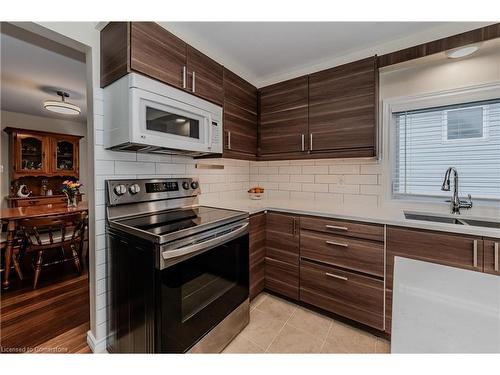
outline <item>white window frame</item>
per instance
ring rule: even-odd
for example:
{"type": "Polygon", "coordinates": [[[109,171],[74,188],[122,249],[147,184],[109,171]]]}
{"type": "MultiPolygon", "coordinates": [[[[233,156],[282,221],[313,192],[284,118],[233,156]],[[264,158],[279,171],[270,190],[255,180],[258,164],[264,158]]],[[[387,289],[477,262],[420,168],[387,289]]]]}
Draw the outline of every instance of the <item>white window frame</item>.
{"type": "MultiPolygon", "coordinates": [[[[382,174],[383,201],[389,204],[394,205],[408,206],[408,204],[435,204],[450,205],[444,201],[442,196],[394,196],[392,184],[393,174],[393,164],[396,159],[395,139],[396,131],[393,120],[393,113],[412,110],[450,105],[454,105],[462,103],[486,100],[491,100],[497,98],[500,91],[500,81],[477,85],[460,88],[416,95],[387,98],[382,101],[382,107],[380,125],[381,152],[379,156],[382,163],[382,174]]],[[[497,206],[499,201],[495,199],[474,199],[474,205],[497,206]]]]}
{"type": "Polygon", "coordinates": [[[487,140],[489,135],[489,127],[485,125],[489,122],[489,110],[488,106],[482,105],[484,106],[479,105],[477,106],[473,106],[467,107],[467,109],[474,108],[482,108],[482,136],[480,137],[465,138],[453,139],[448,139],[448,113],[454,111],[462,110],[464,108],[457,108],[445,110],[442,117],[442,144],[451,144],[449,143],[458,144],[470,144],[474,142],[479,142],[487,140]]]}

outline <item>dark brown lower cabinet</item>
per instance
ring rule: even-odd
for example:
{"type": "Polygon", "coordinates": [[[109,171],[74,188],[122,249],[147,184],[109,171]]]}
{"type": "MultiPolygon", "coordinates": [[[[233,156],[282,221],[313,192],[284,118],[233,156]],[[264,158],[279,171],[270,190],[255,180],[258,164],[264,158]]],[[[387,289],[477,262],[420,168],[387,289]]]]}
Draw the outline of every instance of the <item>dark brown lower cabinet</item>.
{"type": "Polygon", "coordinates": [[[300,300],[337,314],[362,323],[383,331],[384,287],[383,280],[378,279],[341,269],[307,261],[302,258],[300,268],[300,300]]]}
{"type": "Polygon", "coordinates": [[[265,245],[266,235],[265,231],[266,227],[266,216],[264,212],[250,216],[249,243],[249,248],[250,282],[249,289],[250,299],[252,299],[260,293],[264,289],[265,279],[265,245]]]}
{"type": "Polygon", "coordinates": [[[298,300],[299,294],[299,216],[270,212],[266,214],[266,245],[265,288],[269,290],[286,296],[298,300]]]}
{"type": "Polygon", "coordinates": [[[484,239],[484,272],[496,275],[500,275],[500,239],[484,239]]]}

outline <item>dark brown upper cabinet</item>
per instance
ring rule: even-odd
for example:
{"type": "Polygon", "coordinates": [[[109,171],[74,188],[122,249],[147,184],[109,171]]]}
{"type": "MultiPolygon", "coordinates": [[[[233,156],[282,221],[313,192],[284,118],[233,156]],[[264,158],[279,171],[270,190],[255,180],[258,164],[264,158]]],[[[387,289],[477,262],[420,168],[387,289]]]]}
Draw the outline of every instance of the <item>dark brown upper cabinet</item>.
{"type": "Polygon", "coordinates": [[[308,132],[308,77],[304,76],[269,86],[260,89],[259,94],[260,122],[259,156],[265,160],[274,159],[299,158],[306,153],[308,146],[307,134],[308,132]]]}
{"type": "Polygon", "coordinates": [[[224,67],[191,46],[187,45],[187,89],[196,95],[211,101],[221,104],[223,103],[224,92],[223,87],[223,68],[224,67]]]}
{"type": "Polygon", "coordinates": [[[368,157],[376,155],[377,109],[378,73],[375,56],[309,75],[309,151],[313,154],[325,152],[338,152],[339,156],[351,156],[368,157]]]}
{"type": "Polygon", "coordinates": [[[184,70],[186,69],[187,51],[187,44],[154,22],[131,22],[130,27],[130,69],[144,74],[176,87],[185,89],[186,81],[184,70]]]}
{"type": "Polygon", "coordinates": [[[110,22],[101,32],[101,87],[105,87],[124,75],[133,71],[138,72],[178,88],[183,89],[203,98],[219,104],[223,103],[223,75],[222,66],[187,44],[155,22],[110,22]]]}
{"type": "Polygon", "coordinates": [[[241,159],[246,159],[255,160],[257,152],[257,137],[258,133],[257,126],[257,89],[252,85],[227,69],[224,68],[224,141],[223,156],[241,159]]]}

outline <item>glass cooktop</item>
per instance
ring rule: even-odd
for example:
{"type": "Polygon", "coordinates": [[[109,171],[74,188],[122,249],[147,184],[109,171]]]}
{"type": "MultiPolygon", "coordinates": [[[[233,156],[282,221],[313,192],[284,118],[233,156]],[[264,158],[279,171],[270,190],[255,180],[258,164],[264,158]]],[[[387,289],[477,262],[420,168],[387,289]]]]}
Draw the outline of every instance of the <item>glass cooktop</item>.
{"type": "Polygon", "coordinates": [[[177,232],[212,224],[241,216],[244,212],[201,206],[196,207],[157,212],[149,215],[145,215],[121,220],[117,220],[118,223],[147,232],[153,235],[162,236],[177,232]]]}

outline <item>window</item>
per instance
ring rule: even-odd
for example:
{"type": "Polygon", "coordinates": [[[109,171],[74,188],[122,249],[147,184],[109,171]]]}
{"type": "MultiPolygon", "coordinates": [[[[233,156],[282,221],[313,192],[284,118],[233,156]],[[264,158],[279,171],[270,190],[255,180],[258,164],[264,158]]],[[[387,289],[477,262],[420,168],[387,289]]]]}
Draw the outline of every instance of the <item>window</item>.
{"type": "Polygon", "coordinates": [[[473,138],[483,138],[484,130],[483,132],[484,124],[484,112],[487,111],[487,106],[477,106],[475,107],[471,107],[445,110],[443,112],[445,120],[444,122],[446,126],[446,140],[450,141],[457,140],[465,140],[473,138]]]}
{"type": "Polygon", "coordinates": [[[459,192],[462,196],[470,193],[474,198],[493,199],[500,200],[500,98],[493,100],[397,112],[392,113],[395,150],[392,180],[392,191],[395,198],[426,196],[449,196],[450,192],[444,192],[440,190],[445,171],[450,166],[454,166],[458,171],[460,179],[459,192]]]}

